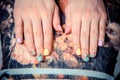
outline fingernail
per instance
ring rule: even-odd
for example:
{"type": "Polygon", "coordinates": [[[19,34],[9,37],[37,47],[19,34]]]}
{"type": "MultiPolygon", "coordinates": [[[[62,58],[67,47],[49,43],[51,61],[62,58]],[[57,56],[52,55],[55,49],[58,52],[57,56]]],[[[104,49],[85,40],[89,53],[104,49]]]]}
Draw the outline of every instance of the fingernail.
{"type": "Polygon", "coordinates": [[[22,40],[19,38],[17,38],[17,42],[20,43],[22,43],[22,40]]]}
{"type": "Polygon", "coordinates": [[[96,56],[94,54],[90,54],[89,57],[94,58],[96,56]]]}
{"type": "Polygon", "coordinates": [[[84,55],[86,56],[82,59],[86,62],[90,61],[89,60],[89,56],[88,55],[84,55]]]}
{"type": "Polygon", "coordinates": [[[95,53],[97,52],[93,51],[90,51],[90,53],[89,57],[94,58],[95,57],[95,53]]]}
{"type": "Polygon", "coordinates": [[[42,55],[38,55],[37,58],[38,61],[42,61],[43,60],[43,56],[42,55]]]}
{"type": "Polygon", "coordinates": [[[77,48],[76,50],[76,54],[80,56],[81,55],[81,51],[80,48],[77,48]]]}
{"type": "Polygon", "coordinates": [[[69,28],[67,26],[65,31],[66,35],[69,31],[69,28]]]}
{"type": "Polygon", "coordinates": [[[103,42],[101,40],[98,42],[98,46],[103,46],[103,42]]]}
{"type": "Polygon", "coordinates": [[[31,55],[34,55],[32,56],[36,55],[36,52],[31,52],[31,55]]]}
{"type": "Polygon", "coordinates": [[[62,29],[60,25],[57,25],[59,31],[62,31],[62,29]]]}
{"type": "Polygon", "coordinates": [[[48,49],[45,48],[44,51],[44,56],[50,55],[49,54],[49,53],[48,49]]]}

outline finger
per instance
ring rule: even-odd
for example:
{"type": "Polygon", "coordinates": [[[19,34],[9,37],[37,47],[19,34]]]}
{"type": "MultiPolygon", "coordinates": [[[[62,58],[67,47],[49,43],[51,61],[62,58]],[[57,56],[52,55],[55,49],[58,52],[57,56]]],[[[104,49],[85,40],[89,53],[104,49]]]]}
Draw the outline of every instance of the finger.
{"type": "Polygon", "coordinates": [[[90,48],[89,53],[90,51],[90,57],[95,57],[96,55],[97,50],[98,36],[98,25],[99,27],[98,23],[99,25],[98,20],[99,19],[95,20],[97,19],[93,19],[91,24],[90,35],[90,48]]]}
{"type": "Polygon", "coordinates": [[[41,22],[38,17],[38,19],[33,18],[32,20],[33,24],[33,28],[34,38],[35,49],[37,53],[37,55],[43,55],[43,50],[44,46],[43,39],[43,32],[41,24],[41,22]]]}
{"type": "Polygon", "coordinates": [[[55,9],[53,17],[53,26],[56,31],[60,31],[61,33],[62,29],[62,26],[61,28],[60,23],[59,12],[58,7],[55,7],[55,9]]]}
{"type": "Polygon", "coordinates": [[[72,35],[74,46],[74,50],[75,50],[77,55],[81,55],[80,48],[80,30],[81,22],[79,14],[75,14],[77,15],[72,15],[75,17],[72,17],[72,35]]]}
{"type": "Polygon", "coordinates": [[[52,45],[52,24],[51,19],[52,21],[51,15],[44,13],[47,15],[43,15],[42,18],[43,29],[44,37],[44,54],[45,56],[50,54],[52,45]],[[48,17],[48,15],[49,15],[49,16],[48,17]]]}
{"type": "Polygon", "coordinates": [[[88,58],[89,52],[88,54],[89,44],[89,32],[90,24],[90,20],[86,18],[83,18],[82,22],[81,33],[80,40],[81,38],[81,45],[82,57],[84,61],[89,61],[89,56],[88,58]]]}
{"type": "Polygon", "coordinates": [[[106,19],[102,19],[100,20],[99,29],[99,39],[98,46],[103,46],[104,44],[105,33],[106,23],[107,20],[106,19]]]}
{"type": "Polygon", "coordinates": [[[23,29],[22,20],[20,16],[16,16],[15,19],[15,31],[17,42],[21,44],[22,42],[23,44],[23,29]]]}
{"type": "Polygon", "coordinates": [[[31,58],[31,63],[34,64],[38,64],[39,62],[33,55],[31,58]]]}
{"type": "Polygon", "coordinates": [[[28,49],[29,50],[30,50],[32,55],[33,55],[37,54],[35,52],[34,39],[33,35],[32,24],[30,18],[25,18],[24,21],[24,33],[25,43],[28,49]]]}
{"type": "Polygon", "coordinates": [[[66,23],[65,33],[68,34],[71,32],[72,24],[72,20],[70,10],[68,7],[65,11],[66,23]]]}

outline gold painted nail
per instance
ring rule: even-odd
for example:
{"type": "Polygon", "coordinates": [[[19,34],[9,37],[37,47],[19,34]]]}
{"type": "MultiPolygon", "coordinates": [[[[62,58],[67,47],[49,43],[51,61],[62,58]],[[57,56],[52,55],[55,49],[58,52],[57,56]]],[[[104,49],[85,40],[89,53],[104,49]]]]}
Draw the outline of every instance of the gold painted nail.
{"type": "Polygon", "coordinates": [[[79,47],[78,49],[77,47],[76,54],[80,56],[81,55],[81,51],[79,47]]]}
{"type": "Polygon", "coordinates": [[[44,51],[44,56],[50,55],[49,54],[49,53],[48,49],[45,48],[44,51]]]}

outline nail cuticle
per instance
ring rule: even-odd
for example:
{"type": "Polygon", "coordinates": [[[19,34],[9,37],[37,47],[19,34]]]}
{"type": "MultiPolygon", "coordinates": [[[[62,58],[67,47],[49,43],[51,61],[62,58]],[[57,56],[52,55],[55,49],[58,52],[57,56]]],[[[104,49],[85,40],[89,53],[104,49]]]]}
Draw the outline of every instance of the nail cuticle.
{"type": "Polygon", "coordinates": [[[95,53],[97,52],[93,51],[90,51],[90,53],[89,57],[94,58],[95,57],[95,53]]]}

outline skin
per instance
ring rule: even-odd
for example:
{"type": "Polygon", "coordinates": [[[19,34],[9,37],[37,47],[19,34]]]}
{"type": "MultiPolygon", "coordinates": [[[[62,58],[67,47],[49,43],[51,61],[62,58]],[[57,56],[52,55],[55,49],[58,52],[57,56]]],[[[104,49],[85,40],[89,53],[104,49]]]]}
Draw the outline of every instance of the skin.
{"type": "MultiPolygon", "coordinates": [[[[55,0],[16,0],[15,3],[14,12],[15,24],[16,38],[19,44],[20,42],[20,44],[24,43],[27,48],[32,52],[36,52],[38,56],[39,55],[44,53],[44,48],[48,49],[49,53],[51,52],[52,46],[52,26],[57,31],[62,31],[62,29],[60,25],[59,13],[58,8],[54,1],[55,0]]],[[[73,36],[72,36],[75,50],[79,48],[80,48],[82,55],[83,60],[85,56],[86,55],[94,54],[95,57],[97,49],[98,44],[98,42],[101,47],[104,43],[105,29],[107,18],[107,17],[104,5],[102,0],[68,0],[67,6],[65,7],[66,25],[65,33],[67,34],[72,33],[73,36]]]]}
{"type": "Polygon", "coordinates": [[[73,37],[74,47],[75,50],[79,48],[80,48],[82,54],[82,58],[85,58],[85,55],[93,55],[95,56],[97,51],[97,47],[98,45],[101,46],[104,44],[105,29],[106,25],[107,17],[105,9],[103,2],[103,0],[68,0],[68,1],[67,5],[65,9],[66,21],[66,32],[67,34],[71,32],[73,36],[71,37],[73,37]]]}
{"type": "Polygon", "coordinates": [[[49,53],[51,52],[52,46],[52,25],[53,27],[56,31],[62,31],[62,29],[60,25],[59,13],[57,12],[59,11],[57,6],[55,2],[53,1],[55,0],[16,0],[15,3],[14,11],[15,27],[16,36],[17,42],[21,44],[24,43],[28,49],[29,50],[32,52],[37,52],[37,55],[43,54],[44,52],[44,48],[48,49],[49,53]]]}

